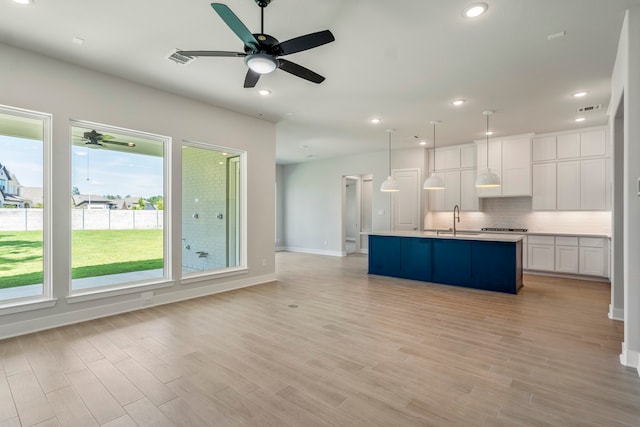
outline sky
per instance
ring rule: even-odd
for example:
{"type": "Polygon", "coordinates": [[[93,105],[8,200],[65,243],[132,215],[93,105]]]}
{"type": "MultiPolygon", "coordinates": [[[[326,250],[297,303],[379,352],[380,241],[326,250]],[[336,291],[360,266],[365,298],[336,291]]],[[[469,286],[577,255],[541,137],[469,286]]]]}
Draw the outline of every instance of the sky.
{"type": "MultiPolygon", "coordinates": [[[[78,187],[81,194],[134,196],[146,198],[163,194],[163,159],[159,157],[112,151],[105,149],[91,149],[81,146],[72,146],[72,186],[78,187]]],[[[42,187],[43,160],[42,147],[42,142],[28,139],[17,138],[0,135],[0,163],[8,168],[11,173],[15,174],[22,185],[29,187],[42,187]]]]}

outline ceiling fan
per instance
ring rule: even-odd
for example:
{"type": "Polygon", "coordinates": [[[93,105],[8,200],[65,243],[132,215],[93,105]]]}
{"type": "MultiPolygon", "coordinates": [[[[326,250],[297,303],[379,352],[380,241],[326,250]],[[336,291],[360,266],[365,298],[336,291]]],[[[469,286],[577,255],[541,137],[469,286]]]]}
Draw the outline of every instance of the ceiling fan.
{"type": "Polygon", "coordinates": [[[324,81],[324,77],[300,65],[278,57],[299,52],[317,47],[334,41],[335,39],[332,33],[328,30],[321,31],[300,36],[280,43],[275,37],[264,33],[264,8],[270,4],[271,0],[254,0],[261,9],[261,32],[252,34],[237,16],[226,5],[219,3],[211,3],[211,6],[232,31],[244,42],[244,52],[214,51],[178,51],[179,54],[191,57],[207,56],[212,57],[244,57],[249,70],[247,72],[244,83],[244,88],[254,88],[262,74],[266,74],[274,71],[278,68],[296,76],[318,84],[324,81]]]}
{"type": "Polygon", "coordinates": [[[105,144],[110,144],[122,146],[127,147],[135,147],[136,144],[131,142],[116,141],[113,136],[99,133],[95,130],[88,132],[84,132],[82,138],[79,140],[83,141],[88,148],[103,148],[105,144]]]}

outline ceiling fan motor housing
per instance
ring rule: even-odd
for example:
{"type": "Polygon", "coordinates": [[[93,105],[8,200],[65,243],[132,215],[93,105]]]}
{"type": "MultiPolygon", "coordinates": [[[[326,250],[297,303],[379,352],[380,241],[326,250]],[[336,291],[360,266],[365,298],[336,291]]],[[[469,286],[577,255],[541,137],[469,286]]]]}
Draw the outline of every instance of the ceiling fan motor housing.
{"type": "Polygon", "coordinates": [[[270,4],[271,0],[255,0],[255,1],[259,7],[264,8],[270,4]]]}

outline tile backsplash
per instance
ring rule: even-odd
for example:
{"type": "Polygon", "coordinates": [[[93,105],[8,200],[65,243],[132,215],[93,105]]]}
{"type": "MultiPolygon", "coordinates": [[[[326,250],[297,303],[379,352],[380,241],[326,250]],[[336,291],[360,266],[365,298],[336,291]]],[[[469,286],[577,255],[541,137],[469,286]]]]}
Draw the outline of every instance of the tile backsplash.
{"type": "MultiPolygon", "coordinates": [[[[456,225],[460,229],[480,229],[485,227],[506,228],[527,228],[529,232],[562,233],[582,233],[611,234],[611,212],[607,211],[532,211],[531,206],[531,197],[506,197],[502,198],[486,198],[481,200],[481,212],[460,212],[460,222],[456,225]]],[[[447,228],[452,227],[452,212],[429,212],[425,217],[425,228],[447,228]]]]}

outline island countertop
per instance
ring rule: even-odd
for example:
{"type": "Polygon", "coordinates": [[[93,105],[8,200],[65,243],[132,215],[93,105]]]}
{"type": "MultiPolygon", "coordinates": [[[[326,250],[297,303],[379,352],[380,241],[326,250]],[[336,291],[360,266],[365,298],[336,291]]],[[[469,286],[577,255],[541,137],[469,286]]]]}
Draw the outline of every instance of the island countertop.
{"type": "Polygon", "coordinates": [[[503,242],[517,242],[523,240],[523,235],[516,234],[480,233],[464,231],[458,231],[455,235],[450,231],[394,231],[392,232],[369,232],[368,235],[383,236],[408,237],[445,239],[468,240],[503,242]]]}

